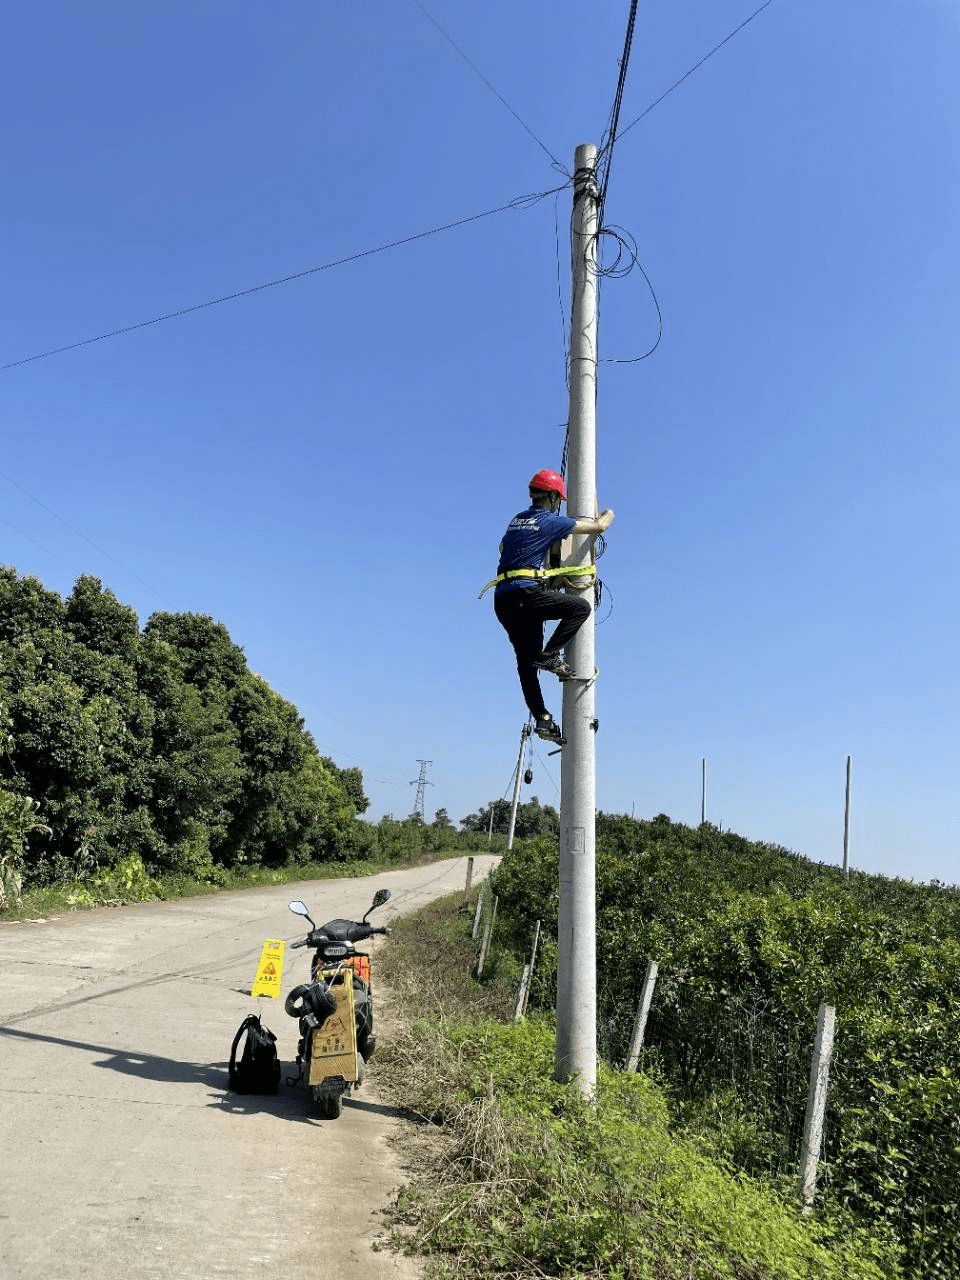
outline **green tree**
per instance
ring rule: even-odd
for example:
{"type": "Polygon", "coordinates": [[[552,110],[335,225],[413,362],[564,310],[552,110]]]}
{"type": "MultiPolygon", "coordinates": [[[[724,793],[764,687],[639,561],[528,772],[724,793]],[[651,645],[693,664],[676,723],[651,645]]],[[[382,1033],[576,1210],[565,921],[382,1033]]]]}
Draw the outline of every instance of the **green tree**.
{"type": "Polygon", "coordinates": [[[202,690],[184,680],[184,662],[176,647],[154,634],[143,637],[139,658],[139,684],[152,709],[150,764],[150,807],[163,846],[162,865],[153,869],[201,870],[215,860],[228,863],[227,832],[239,802],[244,766],[237,731],[231,719],[224,689],[217,685],[202,690]]]}
{"type": "Polygon", "coordinates": [[[385,814],[375,828],[376,838],[376,851],[380,857],[388,861],[397,862],[413,861],[423,850],[423,825],[412,822],[409,818],[401,821],[395,820],[391,814],[385,814]]]}
{"type": "MultiPolygon", "coordinates": [[[[516,839],[527,839],[541,837],[554,837],[559,835],[559,813],[549,805],[541,806],[538,797],[534,796],[528,802],[518,805],[515,819],[514,834],[516,839]]],[[[470,814],[461,820],[461,828],[467,832],[486,832],[490,830],[491,812],[493,816],[492,831],[497,834],[508,834],[512,802],[504,799],[492,801],[477,813],[470,814]]]]}
{"type": "Polygon", "coordinates": [[[66,627],[80,645],[101,655],[119,658],[127,664],[133,664],[139,640],[139,627],[136,613],[133,609],[118,602],[113,592],[103,588],[100,579],[83,574],[76,582],[72,593],[65,603],[64,616],[66,627]]]}
{"type": "Polygon", "coordinates": [[[248,672],[247,677],[237,682],[230,700],[230,717],[237,731],[242,760],[241,788],[227,836],[228,847],[232,858],[252,863],[282,866],[304,838],[308,817],[297,801],[293,784],[301,772],[313,744],[295,708],[274,693],[262,679],[248,672]]]}
{"type": "Polygon", "coordinates": [[[13,568],[0,565],[0,640],[17,645],[44,637],[62,627],[64,620],[64,606],[59,594],[47,590],[34,576],[19,577],[13,568]]]}
{"type": "Polygon", "coordinates": [[[181,658],[182,680],[203,689],[214,683],[229,691],[249,674],[242,649],[233,643],[225,626],[205,614],[156,612],[149,618],[143,632],[144,636],[165,641],[173,647],[181,658]]]}
{"type": "MultiPolygon", "coordinates": [[[[359,815],[365,813],[369,806],[369,799],[364,793],[362,772],[359,768],[351,767],[337,770],[341,785],[352,805],[355,814],[359,815]]],[[[334,769],[333,761],[328,762],[334,769]]]]}
{"type": "Polygon", "coordinates": [[[425,838],[433,852],[442,852],[460,847],[465,843],[463,835],[457,831],[445,808],[437,808],[433,822],[425,829],[425,838]]]}
{"type": "Polygon", "coordinates": [[[170,869],[206,878],[216,867],[364,857],[376,837],[357,817],[369,807],[359,768],[341,769],[321,756],[296,709],[251,671],[223,625],[202,614],[155,613],[140,634],[135,614],[94,576],[80,576],[66,604],[35,579],[0,570],[0,700],[6,709],[0,755],[5,821],[22,827],[24,872],[32,884],[71,879],[137,856],[151,876],[170,869]],[[52,835],[46,841],[38,824],[17,819],[26,796],[36,800],[52,835]]]}
{"type": "Polygon", "coordinates": [[[370,856],[375,844],[375,836],[370,827],[356,819],[356,794],[344,788],[342,773],[330,759],[312,754],[306,758],[300,780],[300,788],[307,807],[305,828],[306,840],[302,847],[312,860],[352,861],[370,856]]]}
{"type": "MultiPolygon", "coordinates": [[[[0,784],[0,909],[11,904],[18,904],[23,882],[23,857],[27,838],[31,833],[40,832],[49,835],[51,830],[42,820],[35,801],[31,797],[16,794],[0,784]]],[[[8,757],[13,746],[12,724],[4,703],[0,700],[0,760],[8,757]]]]}

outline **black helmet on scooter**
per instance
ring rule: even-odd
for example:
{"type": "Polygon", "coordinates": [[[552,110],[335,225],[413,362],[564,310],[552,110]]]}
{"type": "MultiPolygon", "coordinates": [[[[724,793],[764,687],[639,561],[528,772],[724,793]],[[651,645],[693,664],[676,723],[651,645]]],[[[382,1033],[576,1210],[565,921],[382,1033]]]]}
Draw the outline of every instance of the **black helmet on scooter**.
{"type": "Polygon", "coordinates": [[[319,982],[298,985],[286,997],[284,1008],[290,1017],[303,1018],[312,1013],[320,1023],[337,1009],[337,1001],[326,982],[319,982]]]}

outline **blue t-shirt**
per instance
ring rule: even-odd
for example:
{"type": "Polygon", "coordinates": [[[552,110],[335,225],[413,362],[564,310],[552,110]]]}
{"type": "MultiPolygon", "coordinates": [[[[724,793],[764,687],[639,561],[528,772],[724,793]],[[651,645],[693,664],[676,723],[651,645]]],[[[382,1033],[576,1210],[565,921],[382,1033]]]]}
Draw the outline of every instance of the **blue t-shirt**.
{"type": "MultiPolygon", "coordinates": [[[[572,518],[553,513],[546,509],[532,506],[526,510],[517,514],[509,524],[502,542],[502,550],[496,576],[511,570],[522,568],[540,569],[551,546],[569,534],[577,522],[572,518]]],[[[521,577],[500,582],[495,589],[497,594],[510,590],[528,588],[537,581],[521,577]]]]}

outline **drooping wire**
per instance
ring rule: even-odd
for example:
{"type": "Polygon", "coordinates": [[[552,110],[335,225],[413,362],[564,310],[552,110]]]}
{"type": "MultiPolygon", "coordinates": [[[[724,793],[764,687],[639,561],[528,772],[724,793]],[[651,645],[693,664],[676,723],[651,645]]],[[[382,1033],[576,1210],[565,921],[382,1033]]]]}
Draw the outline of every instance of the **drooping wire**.
{"type": "MultiPolygon", "coordinates": [[[[496,823],[499,813],[499,807],[504,804],[508,803],[508,796],[512,798],[512,793],[516,785],[520,763],[518,759],[511,773],[510,778],[499,798],[491,802],[491,807],[494,823],[496,823]]],[[[532,723],[532,715],[529,722],[532,723]]]]}
{"type": "Polygon", "coordinates": [[[613,611],[613,604],[612,593],[607,583],[598,579],[598,590],[596,602],[596,606],[598,610],[602,599],[608,596],[610,597],[608,610],[604,617],[597,620],[597,626],[603,625],[610,617],[613,611]]]}
{"type": "Polygon", "coordinates": [[[565,168],[544,143],[489,80],[430,12],[420,0],[413,0],[414,3],[486,86],[510,113],[550,159],[554,168],[566,177],[571,177],[565,168]]]}
{"type": "Polygon", "coordinates": [[[598,256],[600,251],[599,245],[611,238],[616,246],[616,257],[606,266],[598,262],[598,276],[619,279],[624,278],[634,270],[639,270],[645,280],[658,315],[658,336],[652,346],[640,355],[634,357],[622,358],[603,357],[600,362],[607,363],[636,363],[648,357],[657,349],[663,336],[663,318],[661,308],[651,281],[646,271],[639,260],[636,242],[632,234],[624,228],[608,224],[598,231],[598,256]]]}
{"type": "Polygon", "coordinates": [[[560,191],[554,196],[554,211],[557,275],[558,297],[561,322],[561,334],[564,364],[564,381],[569,394],[569,360],[570,342],[568,334],[562,287],[560,251],[559,216],[558,205],[560,191]]]}
{"type": "Polygon", "coordinates": [[[503,205],[325,263],[201,303],[185,307],[148,320],[121,327],[94,337],[84,339],[1,365],[0,372],[129,333],[300,279],[416,242],[448,230],[455,229],[503,212],[527,209],[562,190],[567,184],[550,190],[519,196],[503,205]]]}
{"type": "Polygon", "coordinates": [[[538,749],[535,750],[531,741],[531,752],[536,755],[537,761],[553,787],[556,798],[560,796],[560,787],[550,770],[548,765],[538,749]]]}
{"type": "Polygon", "coordinates": [[[626,277],[638,264],[638,251],[635,239],[629,231],[621,227],[610,224],[604,226],[598,233],[598,259],[602,251],[602,247],[605,241],[611,241],[615,247],[615,256],[607,262],[598,261],[597,273],[600,278],[620,279],[626,277]]]}
{"type": "MultiPolygon", "coordinates": [[[[638,248],[632,233],[621,227],[610,224],[599,226],[596,233],[597,247],[597,323],[599,328],[600,318],[601,294],[600,284],[604,278],[622,279],[637,269],[643,277],[657,312],[658,322],[658,335],[652,345],[641,354],[633,357],[598,357],[598,363],[636,363],[647,358],[655,352],[662,340],[664,327],[662,310],[650,277],[640,261],[638,248]],[[602,245],[612,241],[615,246],[615,255],[606,265],[601,260],[602,245]]],[[[561,475],[566,476],[569,441],[569,424],[566,423],[561,465],[561,475]]],[[[566,359],[567,387],[569,392],[570,355],[568,342],[566,359]]],[[[573,244],[573,230],[571,221],[571,248],[573,244]]]]}
{"type": "Polygon", "coordinates": [[[760,6],[686,72],[616,135],[616,140],[623,137],[627,133],[657,106],[701,67],[715,54],[767,8],[772,4],[775,0],[766,0],[760,6]]]}

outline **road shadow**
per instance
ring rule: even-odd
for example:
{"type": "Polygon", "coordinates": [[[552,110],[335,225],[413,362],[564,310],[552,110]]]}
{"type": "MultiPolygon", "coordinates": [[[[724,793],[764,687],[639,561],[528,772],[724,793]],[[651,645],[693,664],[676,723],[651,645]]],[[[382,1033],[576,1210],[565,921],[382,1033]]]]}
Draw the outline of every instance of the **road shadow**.
{"type": "Polygon", "coordinates": [[[285,1079],[295,1076],[295,1064],[281,1064],[281,1087],[276,1095],[241,1095],[229,1090],[228,1063],[192,1063],[157,1055],[121,1050],[114,1047],[0,1025],[0,1037],[58,1046],[104,1056],[94,1066],[137,1078],[168,1084],[198,1084],[216,1092],[207,1105],[236,1114],[266,1113],[298,1122],[313,1122],[320,1118],[308,1113],[312,1101],[306,1091],[296,1086],[284,1087],[285,1079]]]}
{"type": "Polygon", "coordinates": [[[395,1120],[420,1122],[423,1118],[415,1116],[405,1109],[362,1099],[353,1094],[348,1094],[344,1099],[344,1107],[369,1113],[381,1115],[395,1120]]]}
{"type": "MultiPolygon", "coordinates": [[[[238,1094],[229,1089],[228,1062],[194,1063],[157,1055],[118,1049],[110,1046],[0,1025],[0,1037],[58,1046],[102,1056],[102,1060],[94,1062],[94,1066],[132,1077],[173,1085],[182,1084],[202,1085],[214,1093],[207,1105],[237,1115],[266,1113],[299,1123],[324,1124],[332,1121],[320,1114],[308,1088],[298,1082],[296,1063],[281,1063],[281,1084],[277,1095],[238,1094]]],[[[404,1108],[364,1099],[351,1092],[344,1097],[344,1110],[352,1109],[415,1125],[429,1125],[429,1120],[404,1108]]]]}

